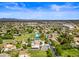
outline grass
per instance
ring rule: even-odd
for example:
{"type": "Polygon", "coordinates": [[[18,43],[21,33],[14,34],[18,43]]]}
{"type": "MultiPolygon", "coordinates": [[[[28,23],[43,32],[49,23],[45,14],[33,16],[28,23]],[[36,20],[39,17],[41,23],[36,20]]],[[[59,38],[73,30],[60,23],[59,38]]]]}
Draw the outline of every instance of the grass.
{"type": "Polygon", "coordinates": [[[6,39],[8,40],[3,40],[3,43],[13,43],[15,41],[11,39],[6,39]]]}
{"type": "Polygon", "coordinates": [[[29,38],[34,38],[34,33],[25,33],[20,36],[16,36],[15,39],[16,40],[23,40],[29,38]]]}
{"type": "Polygon", "coordinates": [[[29,53],[31,57],[46,57],[47,55],[46,51],[36,50],[29,50],[28,53],[29,53]]]}
{"type": "Polygon", "coordinates": [[[15,50],[11,50],[13,51],[9,51],[8,54],[10,54],[11,57],[18,57],[19,53],[19,51],[15,50]]]}
{"type": "Polygon", "coordinates": [[[79,50],[77,49],[66,49],[68,50],[63,50],[62,55],[64,57],[79,57],[79,50]]]}
{"type": "MultiPolygon", "coordinates": [[[[57,46],[56,49],[57,53],[62,57],[79,57],[79,49],[75,48],[64,49],[63,50],[61,46],[57,46]]],[[[66,47],[65,45],[64,47],[66,47]]]]}
{"type": "MultiPolygon", "coordinates": [[[[29,38],[34,38],[34,33],[25,33],[20,36],[16,36],[14,40],[22,40],[20,41],[25,40],[29,38]]],[[[10,43],[13,42],[13,39],[6,39],[8,40],[3,40],[4,43],[8,43],[6,42],[10,43]]]]}

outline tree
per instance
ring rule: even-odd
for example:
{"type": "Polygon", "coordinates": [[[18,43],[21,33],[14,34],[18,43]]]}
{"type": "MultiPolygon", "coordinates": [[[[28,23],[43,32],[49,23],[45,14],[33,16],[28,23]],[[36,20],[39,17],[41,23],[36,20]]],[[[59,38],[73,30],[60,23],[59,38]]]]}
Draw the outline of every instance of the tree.
{"type": "Polygon", "coordinates": [[[3,40],[0,36],[0,44],[4,43],[3,42],[3,40]]]}
{"type": "Polygon", "coordinates": [[[62,49],[65,49],[63,50],[74,48],[68,43],[66,44],[61,45],[62,49]]]}
{"type": "Polygon", "coordinates": [[[47,55],[48,57],[52,57],[52,52],[49,48],[47,51],[47,55]]]}
{"type": "Polygon", "coordinates": [[[24,44],[21,46],[25,49],[27,49],[27,48],[26,44],[24,44]]]}
{"type": "Polygon", "coordinates": [[[13,39],[13,35],[11,33],[7,33],[1,38],[6,39],[13,39]]]}
{"type": "Polygon", "coordinates": [[[59,45],[59,43],[55,41],[50,39],[51,45],[57,47],[55,46],[59,45]]]}
{"type": "Polygon", "coordinates": [[[29,38],[27,39],[28,45],[26,46],[31,47],[31,39],[29,38]]]}
{"type": "Polygon", "coordinates": [[[46,37],[43,32],[40,37],[42,40],[45,40],[46,37]]]}
{"type": "Polygon", "coordinates": [[[18,42],[16,45],[17,48],[21,48],[21,44],[18,42]]]}
{"type": "Polygon", "coordinates": [[[28,27],[27,30],[28,33],[32,33],[33,31],[33,27],[28,27]]]}
{"type": "Polygon", "coordinates": [[[69,35],[69,33],[61,33],[63,34],[59,34],[61,35],[57,38],[61,45],[62,44],[69,43],[73,42],[73,37],[74,39],[73,35],[69,35]]]}
{"type": "Polygon", "coordinates": [[[27,42],[31,42],[31,39],[29,38],[28,37],[27,42]]]}
{"type": "Polygon", "coordinates": [[[48,40],[45,40],[45,43],[48,44],[48,40]]]}

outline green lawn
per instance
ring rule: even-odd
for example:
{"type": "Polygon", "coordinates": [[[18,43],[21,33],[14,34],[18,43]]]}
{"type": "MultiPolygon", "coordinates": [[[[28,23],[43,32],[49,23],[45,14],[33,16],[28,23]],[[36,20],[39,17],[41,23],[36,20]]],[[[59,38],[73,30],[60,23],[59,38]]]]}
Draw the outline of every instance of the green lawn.
{"type": "Polygon", "coordinates": [[[48,54],[44,51],[38,50],[28,50],[28,54],[29,53],[31,57],[46,57],[47,55],[48,54]]]}
{"type": "MultiPolygon", "coordinates": [[[[58,54],[62,57],[79,57],[79,49],[75,48],[62,49],[62,46],[58,45],[60,46],[56,46],[56,50],[58,54]]],[[[66,47],[65,45],[64,47],[66,47]]]]}
{"type": "Polygon", "coordinates": [[[14,43],[14,40],[10,39],[5,39],[7,40],[3,40],[3,43],[14,43]]]}
{"type": "Polygon", "coordinates": [[[23,40],[29,38],[34,38],[34,33],[25,33],[20,36],[16,36],[15,39],[16,40],[23,40]]]}
{"type": "Polygon", "coordinates": [[[79,50],[77,49],[66,49],[68,50],[63,50],[62,55],[64,57],[70,56],[71,57],[79,57],[79,50]]]}

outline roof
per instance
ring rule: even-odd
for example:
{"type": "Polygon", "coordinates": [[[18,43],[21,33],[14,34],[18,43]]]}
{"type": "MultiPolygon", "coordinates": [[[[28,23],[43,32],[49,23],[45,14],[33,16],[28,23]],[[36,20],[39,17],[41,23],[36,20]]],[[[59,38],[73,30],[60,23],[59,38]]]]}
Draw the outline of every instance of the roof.
{"type": "Polygon", "coordinates": [[[1,53],[3,54],[0,54],[0,57],[10,57],[10,55],[5,53],[1,53]]]}
{"type": "Polygon", "coordinates": [[[7,44],[3,46],[5,47],[3,48],[13,48],[15,46],[11,44],[7,44]]]}
{"type": "Polygon", "coordinates": [[[39,32],[38,34],[37,32],[35,35],[35,38],[39,38],[40,36],[39,32]]]}

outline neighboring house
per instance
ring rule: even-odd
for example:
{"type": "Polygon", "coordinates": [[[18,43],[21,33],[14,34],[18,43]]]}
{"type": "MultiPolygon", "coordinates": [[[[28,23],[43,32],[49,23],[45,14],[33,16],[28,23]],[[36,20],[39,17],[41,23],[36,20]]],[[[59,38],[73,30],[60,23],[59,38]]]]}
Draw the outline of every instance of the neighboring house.
{"type": "Polygon", "coordinates": [[[28,57],[27,53],[24,51],[20,51],[19,53],[19,57],[28,57]]]}
{"type": "Polygon", "coordinates": [[[4,47],[4,51],[10,51],[17,48],[16,47],[16,46],[12,44],[5,44],[4,47]]]}
{"type": "Polygon", "coordinates": [[[45,45],[41,47],[41,50],[47,51],[50,47],[50,45],[48,44],[43,44],[45,45]]]}
{"type": "Polygon", "coordinates": [[[69,30],[72,30],[76,27],[74,25],[70,24],[64,24],[62,25],[69,28],[69,30]]]}
{"type": "Polygon", "coordinates": [[[79,37],[74,37],[75,44],[78,46],[79,46],[79,37]]]}
{"type": "Polygon", "coordinates": [[[29,44],[24,41],[22,41],[22,44],[28,45],[29,44]]]}
{"type": "Polygon", "coordinates": [[[1,53],[0,56],[1,57],[12,57],[10,55],[5,53],[1,53]]]}
{"type": "Polygon", "coordinates": [[[15,34],[12,36],[20,36],[22,34],[18,33],[20,34],[15,34]]]}

